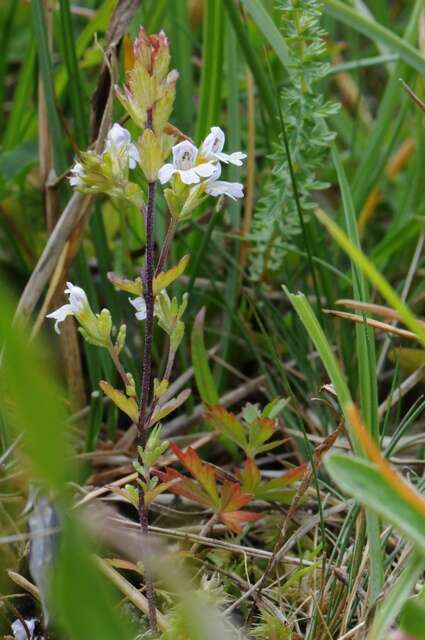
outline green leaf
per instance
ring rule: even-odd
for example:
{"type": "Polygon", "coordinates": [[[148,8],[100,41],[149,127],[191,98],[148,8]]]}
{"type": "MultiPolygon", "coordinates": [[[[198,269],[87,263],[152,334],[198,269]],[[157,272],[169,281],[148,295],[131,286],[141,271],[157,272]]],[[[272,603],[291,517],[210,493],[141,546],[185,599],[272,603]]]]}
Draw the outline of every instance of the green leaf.
{"type": "Polygon", "coordinates": [[[134,397],[127,397],[124,393],[119,390],[114,388],[111,384],[105,381],[100,381],[99,385],[105,395],[111,399],[118,408],[131,418],[132,421],[137,424],[139,416],[139,412],[137,402],[134,397]]]}
{"type": "Polygon", "coordinates": [[[191,347],[192,361],[197,388],[203,402],[207,404],[214,405],[219,404],[219,398],[208,362],[208,353],[205,347],[203,333],[205,313],[205,307],[197,315],[193,327],[191,337],[191,347]]]}
{"type": "Polygon", "coordinates": [[[416,551],[411,553],[407,560],[404,570],[387,591],[383,602],[378,608],[367,640],[387,640],[388,636],[388,632],[403,606],[404,603],[411,593],[417,581],[420,577],[425,567],[425,557],[416,551]]]}
{"type": "Polygon", "coordinates": [[[24,434],[23,443],[35,480],[56,491],[61,490],[70,476],[69,455],[65,430],[66,413],[63,402],[63,391],[55,382],[51,374],[53,367],[46,359],[45,354],[36,343],[29,344],[29,336],[17,323],[11,324],[15,306],[3,286],[0,286],[0,343],[2,347],[0,379],[0,407],[5,423],[16,432],[24,434]]]}
{"type": "Polygon", "coordinates": [[[407,601],[402,610],[400,620],[400,627],[410,635],[414,637],[417,640],[425,640],[425,602],[418,597],[415,597],[407,601]]]}
{"type": "Polygon", "coordinates": [[[340,454],[328,454],[325,458],[325,465],[329,473],[341,488],[360,502],[369,507],[403,533],[416,547],[421,553],[425,554],[425,515],[397,493],[379,471],[377,465],[365,460],[340,454]]]}
{"type": "Polygon", "coordinates": [[[53,577],[52,592],[54,600],[54,606],[60,625],[66,632],[66,637],[72,640],[92,639],[96,638],[104,640],[129,640],[134,637],[135,632],[124,618],[124,613],[121,617],[116,607],[119,598],[117,593],[115,597],[110,584],[100,573],[99,569],[96,565],[88,539],[80,526],[68,516],[61,537],[61,543],[53,577]]]}

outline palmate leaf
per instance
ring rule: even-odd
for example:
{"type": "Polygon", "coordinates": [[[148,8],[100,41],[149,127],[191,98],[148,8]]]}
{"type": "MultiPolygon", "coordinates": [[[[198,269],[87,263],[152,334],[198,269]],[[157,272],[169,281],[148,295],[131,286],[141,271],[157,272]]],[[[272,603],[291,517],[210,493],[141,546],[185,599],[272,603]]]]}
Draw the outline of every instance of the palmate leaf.
{"type": "Polygon", "coordinates": [[[211,500],[211,506],[220,504],[220,500],[217,487],[214,469],[208,465],[203,463],[197,453],[190,447],[184,452],[174,444],[170,444],[171,448],[173,452],[180,461],[199,483],[211,500]]]}
{"type": "Polygon", "coordinates": [[[217,431],[227,437],[244,450],[248,447],[248,442],[246,438],[243,426],[237,417],[220,405],[207,405],[206,420],[217,431]]]}
{"type": "Polygon", "coordinates": [[[159,470],[153,471],[163,482],[168,484],[170,490],[177,495],[184,497],[192,501],[197,503],[206,508],[212,508],[217,507],[213,503],[210,497],[199,484],[175,470],[175,469],[169,467],[164,471],[159,470]]]}
{"type": "Polygon", "coordinates": [[[251,493],[255,499],[282,504],[289,504],[292,500],[295,494],[295,490],[287,488],[293,483],[303,478],[308,469],[308,465],[304,464],[290,470],[280,477],[268,481],[262,482],[260,472],[254,461],[248,458],[245,462],[243,468],[239,471],[238,476],[243,491],[251,493]]]}
{"type": "Polygon", "coordinates": [[[171,468],[155,472],[163,482],[169,483],[169,488],[173,493],[187,498],[212,510],[231,531],[238,534],[242,531],[241,525],[247,522],[259,520],[261,514],[241,510],[253,497],[251,493],[243,491],[240,484],[236,482],[225,481],[219,490],[217,483],[215,471],[212,467],[202,462],[197,453],[190,447],[184,452],[172,443],[171,448],[176,456],[189,472],[196,478],[196,482],[171,468]]]}
{"type": "Polygon", "coordinates": [[[276,428],[276,421],[266,417],[260,417],[249,424],[248,436],[249,444],[249,453],[254,457],[258,454],[271,450],[282,444],[282,440],[275,441],[264,444],[268,440],[274,435],[276,428]]]}
{"type": "Polygon", "coordinates": [[[247,412],[245,414],[246,430],[244,424],[233,414],[220,405],[208,405],[206,415],[207,422],[217,431],[231,440],[243,450],[248,458],[253,458],[260,453],[266,452],[279,446],[282,442],[281,440],[271,442],[264,444],[275,434],[277,421],[263,415],[255,416],[250,420],[246,420],[247,412]]]}

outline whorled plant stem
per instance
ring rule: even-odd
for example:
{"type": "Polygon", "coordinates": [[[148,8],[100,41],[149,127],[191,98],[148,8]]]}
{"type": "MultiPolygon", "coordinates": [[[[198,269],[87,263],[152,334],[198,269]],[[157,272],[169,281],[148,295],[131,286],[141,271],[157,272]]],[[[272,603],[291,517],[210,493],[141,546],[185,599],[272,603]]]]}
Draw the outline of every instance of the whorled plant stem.
{"type": "MultiPolygon", "coordinates": [[[[143,279],[143,286],[146,309],[146,317],[141,390],[137,440],[138,446],[144,448],[146,444],[146,432],[149,415],[148,408],[150,399],[151,381],[152,348],[153,334],[154,312],[153,280],[154,270],[154,239],[153,232],[154,228],[155,182],[148,182],[148,196],[145,214],[146,246],[143,279]]],[[[150,551],[147,544],[143,558],[146,594],[149,606],[149,620],[152,632],[157,633],[157,622],[155,596],[152,573],[150,568],[149,555],[150,551]]],[[[148,513],[143,486],[139,483],[138,489],[139,505],[138,511],[143,542],[147,542],[149,524],[148,513]]],[[[152,128],[152,110],[149,110],[147,116],[147,128],[152,128]]],[[[143,460],[139,460],[139,464],[143,464],[143,460]]]]}

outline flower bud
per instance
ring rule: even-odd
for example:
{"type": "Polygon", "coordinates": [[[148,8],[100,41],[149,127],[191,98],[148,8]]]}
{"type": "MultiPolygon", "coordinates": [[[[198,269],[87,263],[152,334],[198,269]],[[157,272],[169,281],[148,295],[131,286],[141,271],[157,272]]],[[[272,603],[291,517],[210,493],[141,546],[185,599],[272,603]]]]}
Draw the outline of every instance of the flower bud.
{"type": "Polygon", "coordinates": [[[158,96],[153,115],[153,127],[155,131],[159,133],[163,131],[164,128],[167,124],[171,114],[175,98],[176,88],[176,83],[179,76],[177,71],[173,70],[168,75],[164,83],[158,86],[158,96]]]}
{"type": "Polygon", "coordinates": [[[118,354],[121,352],[125,345],[126,337],[126,325],[121,323],[115,344],[117,349],[118,354]]]}
{"type": "Polygon", "coordinates": [[[159,139],[151,129],[145,129],[141,138],[139,147],[140,159],[140,165],[148,182],[156,182],[158,171],[163,162],[163,157],[159,139]]]}

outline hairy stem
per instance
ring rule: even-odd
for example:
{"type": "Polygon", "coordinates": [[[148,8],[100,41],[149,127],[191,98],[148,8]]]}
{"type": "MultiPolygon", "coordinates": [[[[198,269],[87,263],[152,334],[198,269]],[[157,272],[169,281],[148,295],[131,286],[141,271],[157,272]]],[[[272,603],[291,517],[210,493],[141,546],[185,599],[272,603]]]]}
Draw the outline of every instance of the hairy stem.
{"type": "MultiPolygon", "coordinates": [[[[144,448],[146,443],[146,431],[148,420],[148,409],[150,398],[153,330],[154,310],[153,282],[154,268],[153,234],[154,224],[155,190],[155,182],[149,182],[148,187],[148,196],[145,215],[146,246],[144,270],[143,274],[144,296],[146,307],[146,319],[141,391],[137,442],[139,447],[144,448]]],[[[157,633],[157,622],[155,596],[152,574],[149,559],[149,547],[144,555],[144,560],[146,596],[149,604],[149,621],[153,633],[157,633]]],[[[139,483],[138,489],[139,503],[139,517],[141,530],[143,538],[146,542],[149,528],[148,513],[143,486],[139,483]]],[[[147,128],[152,128],[152,111],[150,108],[147,115],[147,128]]],[[[140,458],[139,463],[144,464],[140,458]]]]}

